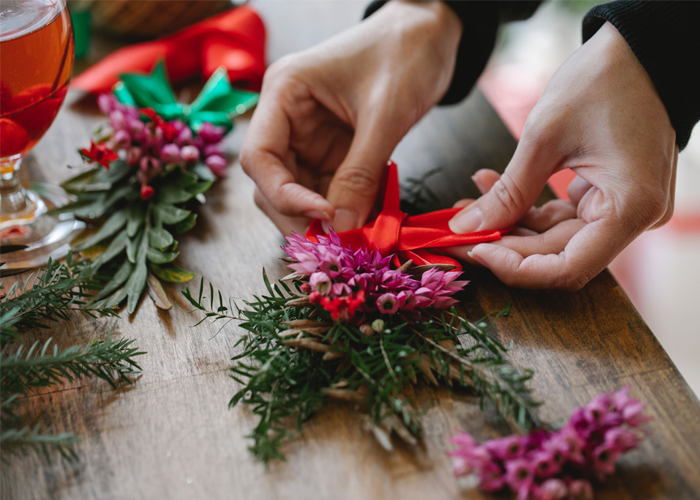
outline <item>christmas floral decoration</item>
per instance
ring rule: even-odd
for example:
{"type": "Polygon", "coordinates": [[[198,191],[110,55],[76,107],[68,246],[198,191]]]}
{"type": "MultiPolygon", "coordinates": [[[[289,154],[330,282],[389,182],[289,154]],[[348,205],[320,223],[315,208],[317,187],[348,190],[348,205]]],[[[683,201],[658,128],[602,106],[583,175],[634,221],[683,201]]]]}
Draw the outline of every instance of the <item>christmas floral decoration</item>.
{"type": "MultiPolygon", "coordinates": [[[[391,433],[414,445],[421,431],[420,410],[406,393],[406,388],[421,378],[432,384],[476,390],[504,418],[516,429],[529,429],[535,421],[533,410],[538,404],[531,399],[526,383],[533,375],[532,371],[515,368],[506,362],[507,348],[488,334],[494,325],[486,317],[474,322],[464,319],[456,308],[455,296],[468,282],[457,279],[462,272],[441,264],[416,266],[409,259],[398,268],[392,268],[393,254],[383,255],[380,249],[353,248],[343,243],[340,235],[331,233],[311,241],[295,234],[288,239],[286,261],[293,272],[273,286],[264,274],[267,294],[248,302],[240,310],[209,287],[209,297],[204,297],[204,286],[196,296],[188,289],[183,292],[193,307],[214,322],[242,321],[239,327],[249,332],[237,341],[243,351],[233,359],[230,375],[242,385],[230,401],[230,407],[242,403],[250,406],[260,420],[252,433],[254,455],[265,462],[285,458],[280,449],[286,438],[294,436],[289,424],[296,421],[296,429],[301,432],[303,422],[330,399],[349,402],[368,412],[367,427],[388,450],[392,448],[391,433]]],[[[508,313],[507,309],[496,314],[495,318],[508,313]]]]}
{"type": "Polygon", "coordinates": [[[622,454],[634,449],[643,437],[639,427],[651,418],[643,413],[646,405],[628,395],[628,386],[615,393],[611,392],[597,396],[585,407],[574,410],[568,422],[558,430],[537,429],[524,436],[516,435],[488,441],[480,445],[467,433],[454,436],[451,441],[459,447],[450,453],[453,458],[453,471],[456,476],[475,474],[479,479],[479,487],[490,492],[509,489],[517,493],[518,500],[591,500],[593,496],[592,481],[601,481],[615,472],[615,463],[622,454]]]}

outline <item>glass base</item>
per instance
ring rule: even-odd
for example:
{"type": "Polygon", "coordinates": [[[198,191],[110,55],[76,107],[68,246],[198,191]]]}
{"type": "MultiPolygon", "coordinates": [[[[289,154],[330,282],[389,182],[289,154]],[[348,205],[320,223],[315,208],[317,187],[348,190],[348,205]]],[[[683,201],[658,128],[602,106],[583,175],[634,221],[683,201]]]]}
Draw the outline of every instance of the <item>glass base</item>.
{"type": "Polygon", "coordinates": [[[64,205],[70,201],[69,197],[60,187],[45,183],[34,183],[31,190],[25,191],[27,202],[25,208],[11,214],[2,213],[0,221],[0,277],[19,273],[45,263],[49,257],[55,260],[65,257],[70,249],[70,243],[87,225],[83,222],[75,219],[72,214],[62,214],[51,216],[46,214],[48,209],[64,205]]]}

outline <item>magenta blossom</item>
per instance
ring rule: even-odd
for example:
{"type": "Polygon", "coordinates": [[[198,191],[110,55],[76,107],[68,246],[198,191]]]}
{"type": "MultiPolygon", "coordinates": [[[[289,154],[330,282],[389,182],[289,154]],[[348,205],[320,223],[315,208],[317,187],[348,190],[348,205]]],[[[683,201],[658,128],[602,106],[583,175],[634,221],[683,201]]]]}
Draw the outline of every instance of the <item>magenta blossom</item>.
{"type": "Polygon", "coordinates": [[[318,292],[331,299],[335,297],[354,296],[360,291],[364,292],[365,302],[358,312],[357,319],[367,319],[366,315],[393,315],[398,313],[404,315],[416,315],[417,311],[431,307],[441,309],[447,308],[458,302],[452,296],[463,288],[468,282],[455,280],[461,273],[457,271],[451,272],[438,271],[434,268],[424,273],[420,282],[407,273],[397,269],[390,269],[391,256],[384,257],[376,250],[346,248],[336,233],[332,229],[328,237],[320,237],[317,244],[296,233],[287,238],[288,245],[282,248],[296,261],[288,266],[303,277],[302,281],[308,281],[308,288],[301,288],[305,293],[318,292]],[[320,279],[319,272],[324,278],[320,279]]]}
{"type": "Polygon", "coordinates": [[[644,404],[628,396],[628,386],[615,393],[607,393],[597,396],[587,406],[574,410],[568,422],[559,431],[536,430],[525,436],[513,436],[491,440],[479,445],[466,432],[450,439],[459,447],[448,454],[454,458],[453,472],[458,476],[475,473],[480,480],[480,488],[490,492],[508,487],[517,494],[519,500],[556,500],[560,499],[583,500],[592,500],[594,493],[589,479],[601,480],[615,472],[615,464],[622,454],[636,448],[642,437],[636,426],[651,419],[642,413],[644,404]]]}

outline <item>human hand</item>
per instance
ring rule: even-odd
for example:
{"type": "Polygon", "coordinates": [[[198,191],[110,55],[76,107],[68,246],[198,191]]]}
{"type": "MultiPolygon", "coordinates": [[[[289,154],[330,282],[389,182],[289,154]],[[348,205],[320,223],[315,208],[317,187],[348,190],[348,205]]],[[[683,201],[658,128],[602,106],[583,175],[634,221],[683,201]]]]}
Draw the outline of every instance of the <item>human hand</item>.
{"type": "Polygon", "coordinates": [[[676,167],[678,151],[675,133],[666,110],[651,80],[622,37],[610,23],[606,24],[564,63],[551,79],[541,98],[529,116],[516,151],[502,177],[491,171],[480,171],[474,178],[484,195],[473,203],[462,202],[461,206],[468,205],[450,221],[450,228],[456,233],[507,228],[519,223],[522,227],[515,236],[506,236],[499,243],[450,248],[446,253],[464,259],[470,258],[492,270],[497,277],[510,286],[578,290],[605,268],[622,249],[643,232],[666,224],[673,212],[676,167]],[[572,168],[578,175],[569,188],[570,201],[556,200],[537,208],[532,206],[551,174],[565,168],[572,168]]]}
{"type": "Polygon", "coordinates": [[[412,126],[444,95],[451,81],[461,30],[461,20],[442,2],[407,2],[392,0],[359,25],[306,51],[285,57],[270,67],[265,75],[260,100],[250,125],[240,157],[243,169],[256,182],[255,202],[285,235],[293,230],[303,233],[311,218],[321,219],[340,232],[363,225],[372,209],[386,163],[395,147],[412,126]]]}

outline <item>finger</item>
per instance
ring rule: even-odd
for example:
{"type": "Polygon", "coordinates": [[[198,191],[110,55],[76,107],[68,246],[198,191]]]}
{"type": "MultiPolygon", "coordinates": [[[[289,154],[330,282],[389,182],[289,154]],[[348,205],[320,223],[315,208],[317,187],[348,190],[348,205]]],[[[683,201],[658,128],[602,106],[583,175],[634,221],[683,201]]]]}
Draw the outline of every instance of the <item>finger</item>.
{"type": "Polygon", "coordinates": [[[286,216],[303,216],[330,220],[334,214],[333,206],[319,194],[297,183],[289,169],[285,167],[283,160],[288,154],[290,127],[289,120],[275,97],[261,100],[251,122],[240,156],[240,161],[244,170],[254,181],[268,202],[276,212],[286,216]]]}
{"type": "Polygon", "coordinates": [[[678,146],[675,146],[670,181],[667,191],[668,195],[668,203],[665,215],[649,229],[656,229],[661,227],[670,221],[673,215],[675,206],[675,189],[676,183],[677,161],[679,150],[678,146]]]}
{"type": "Polygon", "coordinates": [[[453,206],[453,208],[462,208],[470,205],[476,200],[468,198],[467,199],[463,199],[456,202],[453,206]]]}
{"type": "Polygon", "coordinates": [[[533,205],[551,174],[559,163],[556,149],[537,145],[543,141],[526,139],[526,133],[519,144],[513,157],[504,173],[485,195],[456,215],[449,223],[451,230],[459,234],[489,229],[501,229],[514,226],[533,205]]]}
{"type": "Polygon", "coordinates": [[[490,169],[480,169],[471,177],[476,186],[479,190],[482,195],[488,193],[495,183],[500,179],[501,175],[494,170],[490,169]]]}
{"type": "MultiPolygon", "coordinates": [[[[539,254],[557,254],[563,251],[570,240],[585,225],[585,221],[578,219],[573,219],[562,222],[541,235],[525,228],[517,228],[506,236],[492,244],[505,247],[515,251],[524,257],[539,254]]],[[[472,257],[469,255],[477,245],[450,247],[443,248],[441,252],[435,249],[435,253],[440,253],[468,261],[473,261],[472,257]]]]}
{"type": "Polygon", "coordinates": [[[567,189],[567,193],[572,204],[577,207],[583,197],[593,186],[590,182],[577,175],[571,182],[567,189]]]}
{"type": "Polygon", "coordinates": [[[272,221],[284,236],[290,235],[293,231],[303,235],[310,222],[310,218],[300,217],[291,217],[283,215],[277,211],[265,197],[260,190],[256,188],[254,195],[254,200],[256,204],[272,221]]]}
{"type": "Polygon", "coordinates": [[[335,230],[339,232],[359,227],[365,223],[373,207],[381,179],[384,173],[386,164],[401,135],[392,122],[391,112],[378,108],[359,118],[353,140],[347,155],[335,174],[328,188],[328,201],[335,207],[335,216],[332,224],[335,230]]]}
{"type": "Polygon", "coordinates": [[[552,200],[539,207],[532,207],[519,222],[520,225],[538,232],[544,232],[567,220],[576,218],[577,212],[576,206],[570,200],[552,200]]]}
{"type": "Polygon", "coordinates": [[[543,288],[577,291],[603,270],[631,239],[619,226],[603,219],[586,225],[571,238],[563,252],[556,254],[534,254],[526,257],[514,250],[506,247],[492,244],[481,244],[474,247],[470,256],[492,271],[500,280],[510,286],[524,288],[543,288]]]}

